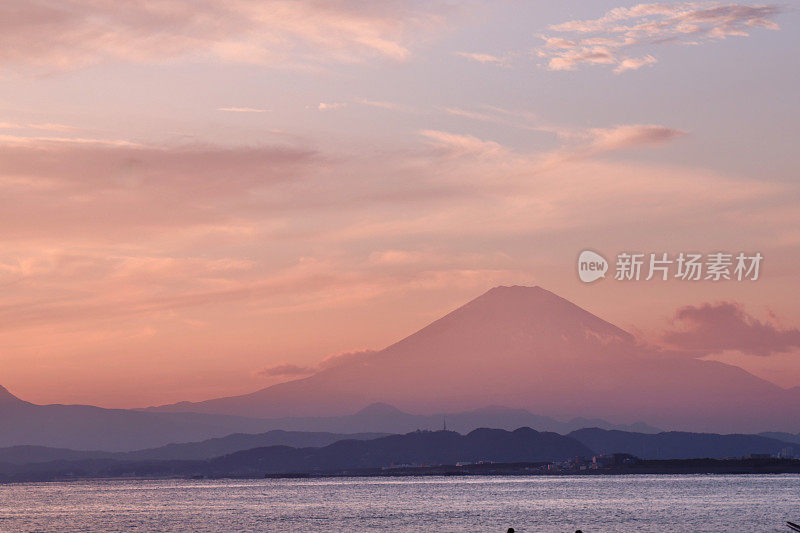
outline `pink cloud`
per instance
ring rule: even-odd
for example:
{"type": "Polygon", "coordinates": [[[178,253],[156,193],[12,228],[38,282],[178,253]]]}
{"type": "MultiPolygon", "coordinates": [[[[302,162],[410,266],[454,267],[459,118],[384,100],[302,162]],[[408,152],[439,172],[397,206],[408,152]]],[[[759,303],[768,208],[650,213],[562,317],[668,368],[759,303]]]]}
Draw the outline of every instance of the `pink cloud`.
{"type": "Polygon", "coordinates": [[[291,376],[308,375],[345,365],[361,362],[371,357],[377,352],[373,350],[359,350],[361,351],[345,352],[328,356],[315,365],[299,365],[288,363],[283,363],[265,368],[257,372],[258,375],[267,376],[291,376]]]}
{"type": "Polygon", "coordinates": [[[5,226],[4,239],[10,239],[42,234],[47,227],[51,236],[80,233],[87,238],[100,234],[119,238],[124,234],[135,234],[138,239],[153,229],[216,225],[220,227],[240,225],[243,216],[229,213],[231,202],[241,203],[259,189],[292,179],[317,165],[319,156],[308,149],[277,146],[262,147],[226,147],[206,145],[190,145],[159,148],[130,142],[73,138],[39,138],[0,136],[0,188],[14,193],[0,195],[0,222],[5,226]],[[28,214],[38,212],[35,221],[30,221],[28,214]],[[95,224],[102,217],[103,225],[95,224]]]}
{"type": "Polygon", "coordinates": [[[355,100],[356,103],[376,108],[394,111],[409,112],[417,112],[409,107],[404,105],[393,102],[385,101],[378,101],[361,98],[355,100]]]}
{"type": "Polygon", "coordinates": [[[101,0],[67,0],[60,2],[5,2],[0,9],[0,67],[32,67],[44,69],[67,69],[113,60],[135,62],[160,62],[183,57],[205,57],[225,61],[284,66],[312,65],[327,62],[358,62],[373,58],[383,58],[402,61],[409,57],[413,45],[426,36],[432,36],[444,26],[443,12],[453,9],[435,5],[422,6],[407,1],[372,3],[355,0],[328,2],[313,0],[290,0],[218,2],[206,0],[164,0],[157,2],[108,2],[101,0]]]}
{"type": "Polygon", "coordinates": [[[682,2],[673,4],[641,4],[628,8],[615,8],[596,20],[576,20],[550,26],[550,30],[561,33],[567,36],[555,36],[543,35],[544,44],[535,51],[536,55],[548,61],[548,68],[552,70],[574,70],[583,65],[613,65],[615,74],[638,69],[658,62],[653,55],[629,55],[643,47],[652,47],[668,43],[695,44],[724,39],[731,36],[747,37],[753,28],[775,30],[780,29],[773,19],[785,10],[777,5],[752,6],[743,4],[727,4],[719,2],[682,2]]]}
{"type": "Polygon", "coordinates": [[[593,153],[617,150],[644,145],[654,145],[668,142],[685,135],[685,131],[658,125],[622,125],[609,128],[594,128],[587,131],[589,141],[586,146],[587,150],[593,153]]]}
{"type": "Polygon", "coordinates": [[[345,352],[331,355],[326,357],[317,365],[320,370],[325,370],[355,363],[359,363],[368,359],[378,352],[374,350],[359,350],[357,351],[345,352]]]}
{"type": "Polygon", "coordinates": [[[63,124],[49,123],[18,123],[0,122],[0,129],[25,130],[42,130],[47,131],[68,132],[78,130],[79,128],[63,124]]]}
{"type": "Polygon", "coordinates": [[[270,366],[258,371],[257,375],[272,377],[275,376],[290,376],[309,375],[314,373],[317,371],[316,367],[299,365],[288,363],[281,363],[281,364],[270,366]]]}
{"type": "Polygon", "coordinates": [[[507,66],[509,59],[508,57],[500,57],[495,55],[483,53],[479,53],[457,52],[456,54],[469,60],[484,64],[493,64],[501,66],[507,66]]]}
{"type": "Polygon", "coordinates": [[[347,106],[347,104],[342,102],[322,102],[318,104],[317,109],[321,111],[339,109],[347,106]]]}
{"type": "Polygon", "coordinates": [[[239,113],[262,113],[269,112],[269,110],[260,108],[244,107],[221,107],[216,110],[221,111],[239,113]]]}
{"type": "Polygon", "coordinates": [[[645,66],[654,64],[658,61],[651,55],[646,55],[646,56],[635,58],[626,58],[620,61],[614,71],[616,73],[620,73],[629,70],[636,70],[645,66]]]}
{"type": "Polygon", "coordinates": [[[432,130],[424,130],[419,133],[427,138],[436,148],[441,153],[456,157],[465,156],[473,156],[482,157],[503,155],[506,151],[498,142],[483,140],[468,134],[461,134],[432,130]]]}
{"type": "Polygon", "coordinates": [[[785,329],[772,322],[763,322],[745,312],[740,304],[724,302],[716,304],[705,303],[699,306],[687,306],[678,310],[674,318],[680,328],[665,333],[663,337],[665,341],[679,348],[705,354],[718,353],[727,350],[736,350],[750,355],[765,356],[789,351],[800,347],[800,330],[793,328],[785,329]]]}
{"type": "Polygon", "coordinates": [[[576,129],[565,128],[557,130],[556,134],[564,141],[564,145],[559,149],[547,155],[544,168],[561,165],[566,162],[573,161],[599,156],[613,152],[641,147],[658,145],[668,143],[686,135],[685,131],[658,125],[619,125],[607,128],[596,128],[576,129]]]}

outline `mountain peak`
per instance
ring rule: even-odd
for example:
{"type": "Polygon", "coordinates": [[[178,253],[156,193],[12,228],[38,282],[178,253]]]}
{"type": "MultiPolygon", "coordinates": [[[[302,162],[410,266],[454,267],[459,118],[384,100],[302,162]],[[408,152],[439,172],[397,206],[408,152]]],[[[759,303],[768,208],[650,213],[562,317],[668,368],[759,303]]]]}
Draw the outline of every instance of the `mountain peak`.
{"type": "Polygon", "coordinates": [[[15,396],[11,393],[4,387],[0,384],[0,404],[17,403],[23,402],[22,400],[15,396]]]}
{"type": "Polygon", "coordinates": [[[513,295],[517,295],[529,297],[554,297],[559,298],[555,294],[539,286],[509,285],[500,285],[490,289],[481,296],[478,297],[478,299],[489,296],[496,297],[507,297],[513,295]]]}
{"type": "Polygon", "coordinates": [[[548,337],[558,340],[566,336],[583,338],[587,335],[606,338],[613,338],[627,342],[632,341],[633,337],[623,330],[605,321],[558,295],[539,286],[525,286],[497,286],[452,312],[433,324],[434,329],[456,325],[469,332],[485,328],[508,335],[534,335],[541,338],[548,337]]]}
{"type": "Polygon", "coordinates": [[[534,286],[514,285],[507,286],[501,285],[490,289],[482,295],[474,299],[470,303],[483,300],[505,300],[509,301],[518,300],[526,300],[529,302],[537,301],[545,304],[547,303],[556,305],[561,304],[568,304],[573,307],[579,308],[555,293],[548,290],[538,285],[534,286]]]}
{"type": "MultiPolygon", "coordinates": [[[[373,402],[382,402],[360,410],[361,420],[375,424],[396,418],[411,420],[409,413],[461,413],[491,404],[538,413],[554,419],[513,411],[508,416],[526,426],[529,422],[553,427],[568,424],[555,421],[581,415],[590,419],[647,420],[663,428],[685,427],[727,432],[800,427],[800,395],[781,389],[738,368],[718,362],[684,358],[666,358],[616,326],[541,287],[507,286],[495,287],[407,337],[375,353],[361,364],[341,367],[237,397],[222,398],[171,409],[277,418],[289,416],[318,416],[350,414],[373,402]]],[[[591,303],[599,310],[610,302],[599,297],[591,303]]],[[[477,412],[484,420],[504,416],[477,412]]],[[[430,415],[434,427],[439,427],[439,415],[430,415]]],[[[575,292],[583,299],[589,299],[587,292],[575,292]]]]}
{"type": "Polygon", "coordinates": [[[543,292],[553,294],[548,291],[540,286],[536,285],[532,286],[522,285],[501,285],[494,287],[486,292],[492,292],[496,291],[500,292],[505,291],[514,291],[543,292]]]}

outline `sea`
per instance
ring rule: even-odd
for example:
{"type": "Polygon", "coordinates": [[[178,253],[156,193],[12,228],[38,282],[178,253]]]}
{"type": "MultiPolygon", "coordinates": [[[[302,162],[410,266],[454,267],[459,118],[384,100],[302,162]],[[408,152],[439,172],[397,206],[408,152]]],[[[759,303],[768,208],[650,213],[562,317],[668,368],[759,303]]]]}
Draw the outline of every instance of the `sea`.
{"type": "Polygon", "coordinates": [[[228,532],[232,531],[321,532],[505,532],[512,526],[516,532],[746,532],[787,532],[786,520],[800,522],[800,475],[623,475],[615,476],[437,477],[276,479],[239,480],[80,480],[59,482],[0,484],[0,531],[89,531],[94,532],[141,531],[228,532]]]}

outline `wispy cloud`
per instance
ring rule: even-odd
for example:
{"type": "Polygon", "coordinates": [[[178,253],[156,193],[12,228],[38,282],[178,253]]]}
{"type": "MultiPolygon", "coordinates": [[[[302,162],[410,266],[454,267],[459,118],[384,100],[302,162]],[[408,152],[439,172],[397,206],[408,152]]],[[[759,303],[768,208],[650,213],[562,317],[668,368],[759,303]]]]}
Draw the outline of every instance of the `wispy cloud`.
{"type": "Polygon", "coordinates": [[[444,27],[445,14],[453,9],[439,4],[422,5],[411,1],[367,3],[356,0],[325,2],[313,0],[242,0],[231,2],[164,0],[157,2],[108,2],[100,0],[66,0],[61,2],[3,2],[0,9],[0,67],[31,67],[43,69],[67,69],[109,61],[160,62],[182,57],[193,58],[204,57],[224,61],[280,66],[312,65],[329,62],[357,62],[378,58],[402,61],[410,56],[412,46],[423,37],[433,36],[444,27]]]}
{"type": "Polygon", "coordinates": [[[463,57],[472,61],[484,64],[493,64],[501,66],[505,66],[509,63],[509,58],[504,56],[504,57],[483,53],[456,52],[456,55],[463,57]]]}
{"type": "Polygon", "coordinates": [[[262,369],[256,372],[257,375],[269,377],[290,377],[305,375],[310,375],[317,372],[316,366],[307,366],[290,363],[281,363],[279,364],[270,366],[262,369]]]}
{"type": "Polygon", "coordinates": [[[437,149],[443,153],[454,156],[475,156],[479,157],[500,155],[506,151],[498,142],[483,140],[471,135],[453,133],[434,130],[424,130],[419,133],[429,140],[437,149]]]}
{"type": "Polygon", "coordinates": [[[621,73],[630,70],[636,70],[645,66],[654,64],[658,61],[651,55],[646,55],[646,56],[634,58],[626,58],[621,60],[614,69],[614,73],[621,73]]]}
{"type": "Polygon", "coordinates": [[[536,55],[546,60],[550,70],[574,70],[583,65],[608,65],[617,73],[638,69],[656,63],[657,59],[650,53],[641,54],[640,49],[654,49],[658,46],[672,43],[688,45],[695,45],[736,36],[746,37],[755,28],[778,30],[778,24],[773,20],[784,10],[780,5],[752,5],[715,2],[681,2],[672,4],[662,3],[641,4],[628,8],[615,8],[598,19],[570,21],[550,26],[550,30],[561,35],[543,35],[544,44],[535,50],[536,55]]]}
{"type": "Polygon", "coordinates": [[[72,126],[62,124],[50,123],[22,123],[0,122],[0,129],[25,130],[25,129],[34,130],[67,132],[79,130],[79,128],[72,126]]]}
{"type": "Polygon", "coordinates": [[[570,161],[575,161],[620,151],[646,146],[652,146],[667,143],[686,135],[685,131],[658,125],[619,125],[608,128],[564,128],[556,131],[556,135],[562,140],[563,144],[560,148],[547,154],[541,169],[556,167],[570,161]]]}
{"type": "Polygon", "coordinates": [[[54,147],[58,145],[65,145],[69,144],[82,145],[89,145],[127,147],[136,147],[143,146],[135,142],[125,140],[73,137],[54,137],[32,136],[4,135],[0,135],[0,148],[3,144],[8,145],[20,145],[37,146],[41,147],[47,145],[54,147]]]}
{"type": "Polygon", "coordinates": [[[686,134],[684,131],[659,125],[621,125],[610,128],[592,128],[587,130],[588,143],[584,147],[591,154],[623,149],[636,146],[662,144],[678,138],[686,134]]]}
{"type": "Polygon", "coordinates": [[[368,359],[377,352],[373,350],[361,350],[359,351],[347,352],[335,354],[328,356],[315,365],[298,365],[290,363],[283,363],[264,368],[256,373],[259,375],[272,377],[276,376],[285,377],[293,377],[312,374],[329,369],[351,364],[356,364],[368,359]]]}
{"type": "Polygon", "coordinates": [[[81,234],[86,238],[99,234],[114,235],[119,239],[129,232],[145,237],[145,228],[183,228],[195,225],[236,224],[237,217],[226,213],[225,198],[238,198],[262,187],[292,178],[298,165],[314,165],[315,153],[309,150],[284,147],[251,147],[233,148],[209,145],[151,146],[124,140],[71,138],[0,136],[0,186],[15,187],[14,202],[5,194],[0,211],[5,238],[37,233],[37,228],[52,224],[50,235],[81,234]],[[24,225],[13,221],[25,211],[42,213],[34,222],[29,217],[24,225]],[[96,224],[96,216],[103,219],[103,225],[96,224]],[[46,193],[42,183],[49,185],[46,193]],[[86,216],[92,210],[95,216],[86,216]]]}
{"type": "Polygon", "coordinates": [[[347,103],[341,102],[320,102],[317,107],[318,110],[322,111],[339,109],[347,106],[347,103]]]}
{"type": "Polygon", "coordinates": [[[267,109],[247,107],[222,107],[216,109],[219,111],[231,112],[238,113],[264,113],[270,111],[267,109]]]}
{"type": "Polygon", "coordinates": [[[366,106],[389,110],[393,111],[410,112],[414,112],[414,110],[406,105],[400,104],[394,102],[373,100],[361,98],[357,98],[355,102],[366,106]]]}
{"type": "MultiPolygon", "coordinates": [[[[654,145],[671,141],[685,135],[684,131],[659,125],[621,125],[605,128],[590,128],[546,123],[532,114],[523,112],[514,112],[495,107],[488,107],[479,111],[456,108],[443,108],[444,113],[474,120],[534,131],[550,133],[559,139],[563,144],[562,149],[549,155],[559,157],[583,157],[643,145],[654,145]]],[[[432,139],[438,138],[431,132],[426,132],[426,136],[432,139]]],[[[439,131],[438,142],[447,141],[439,131]]],[[[460,145],[466,146],[465,139],[460,139],[460,145]]],[[[449,142],[453,144],[455,139],[450,138],[449,142]]],[[[477,146],[473,140],[473,147],[477,146]]]]}
{"type": "Polygon", "coordinates": [[[449,115],[467,118],[472,120],[479,121],[532,131],[539,131],[553,134],[560,138],[568,138],[573,136],[577,133],[575,128],[552,124],[547,122],[530,112],[506,109],[495,106],[482,106],[479,111],[454,107],[446,107],[441,110],[449,115]]]}

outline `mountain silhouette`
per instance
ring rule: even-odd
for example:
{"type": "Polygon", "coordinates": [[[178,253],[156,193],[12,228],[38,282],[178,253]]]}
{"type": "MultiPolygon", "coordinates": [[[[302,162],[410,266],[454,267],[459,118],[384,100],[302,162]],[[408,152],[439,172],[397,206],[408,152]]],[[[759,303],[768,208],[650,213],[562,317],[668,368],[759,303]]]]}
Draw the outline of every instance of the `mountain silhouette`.
{"type": "Polygon", "coordinates": [[[108,409],[85,405],[39,405],[24,401],[12,395],[4,388],[0,386],[0,447],[31,445],[82,450],[125,451],[160,446],[176,442],[191,442],[216,437],[223,437],[237,432],[256,433],[274,429],[268,421],[244,417],[196,413],[165,413],[118,409],[108,409]]]}
{"type": "Polygon", "coordinates": [[[272,446],[249,449],[203,461],[172,460],[150,461],[123,461],[98,457],[78,460],[54,461],[21,465],[0,464],[0,474],[16,475],[17,479],[48,478],[66,475],[94,476],[149,475],[229,475],[262,476],[266,474],[328,472],[356,469],[374,469],[406,464],[450,464],[481,461],[511,463],[520,462],[546,462],[580,456],[591,456],[593,451],[574,439],[553,433],[538,432],[530,428],[520,428],[514,431],[490,429],[476,429],[465,436],[451,431],[422,431],[367,440],[346,439],[321,447],[294,448],[287,446],[272,446]]]}
{"type": "Polygon", "coordinates": [[[800,433],[795,433],[795,434],[784,432],[763,432],[759,435],[766,437],[784,441],[792,444],[800,445],[800,433]]]}
{"type": "Polygon", "coordinates": [[[586,428],[572,432],[568,436],[584,444],[601,454],[626,453],[645,459],[672,459],[711,458],[720,459],[747,456],[751,454],[767,454],[777,456],[787,448],[793,449],[790,455],[794,454],[794,448],[800,448],[792,443],[759,435],[735,434],[722,435],[718,434],[682,432],[663,432],[655,434],[645,434],[595,428],[586,428]]]}
{"type": "Polygon", "coordinates": [[[344,440],[319,449],[303,449],[284,454],[273,454],[274,448],[257,448],[213,459],[210,469],[222,472],[266,472],[275,473],[328,471],[363,468],[376,468],[402,464],[454,464],[458,462],[490,461],[495,462],[533,462],[558,460],[578,456],[591,456],[594,452],[574,439],[553,433],[536,431],[530,428],[519,428],[513,431],[481,428],[464,435],[449,431],[422,431],[362,441],[344,440]]]}
{"type": "Polygon", "coordinates": [[[110,409],[81,405],[36,405],[6,394],[0,403],[0,461],[18,462],[20,458],[29,457],[33,462],[39,459],[124,458],[124,452],[138,451],[140,458],[179,458],[181,452],[188,459],[211,456],[212,452],[221,454],[250,447],[278,444],[294,446],[310,446],[333,442],[344,435],[362,434],[367,435],[405,433],[419,429],[438,429],[448,419],[450,428],[462,432],[488,426],[504,429],[532,426],[539,430],[565,433],[582,427],[597,426],[612,429],[638,429],[655,433],[659,430],[640,423],[634,426],[616,425],[600,420],[576,420],[565,422],[532,414],[524,410],[495,407],[460,413],[425,415],[408,414],[388,404],[373,403],[356,413],[342,416],[259,419],[235,416],[184,412],[168,412],[110,409]]]}
{"type": "Polygon", "coordinates": [[[64,460],[69,461],[92,459],[113,459],[119,461],[146,460],[185,460],[208,459],[252,448],[272,446],[289,446],[294,448],[321,447],[343,440],[369,440],[387,435],[376,433],[342,434],[322,432],[290,432],[279,430],[275,430],[258,434],[246,434],[238,433],[197,442],[175,443],[163,446],[127,452],[85,451],[39,446],[22,445],[0,448],[0,463],[20,465],[30,463],[39,463],[64,460]]]}
{"type": "Polygon", "coordinates": [[[306,378],[285,382],[246,395],[150,408],[157,411],[192,412],[269,417],[342,415],[376,402],[385,402],[405,411],[428,413],[473,410],[490,404],[525,409],[556,418],[586,417],[620,421],[643,420],[666,429],[729,432],[788,431],[800,430],[800,395],[749,374],[741,368],[717,362],[677,356],[639,343],[628,333],[541,287],[496,287],[408,337],[368,357],[330,368],[306,378]]]}
{"type": "Polygon", "coordinates": [[[553,418],[534,414],[526,410],[495,406],[489,406],[469,411],[451,413],[423,414],[410,414],[385,403],[378,402],[367,406],[353,414],[339,416],[317,417],[293,417],[266,419],[273,428],[294,431],[321,431],[343,433],[361,433],[375,431],[386,433],[406,433],[419,429],[433,430],[445,427],[464,434],[482,427],[511,430],[521,427],[530,427],[539,431],[549,431],[565,434],[575,430],[587,427],[596,427],[648,433],[656,433],[662,430],[640,422],[631,425],[613,424],[601,419],[576,418],[568,421],[560,421],[553,418]]]}
{"type": "Polygon", "coordinates": [[[0,405],[19,405],[28,403],[15,396],[6,388],[0,385],[0,405]]]}
{"type": "Polygon", "coordinates": [[[450,465],[460,462],[483,462],[516,463],[547,462],[575,457],[587,458],[597,454],[628,454],[648,459],[671,459],[747,457],[751,454],[781,454],[794,447],[789,443],[757,435],[727,435],[679,432],[648,434],[591,428],[582,429],[565,436],[524,427],[511,431],[481,428],[463,435],[450,431],[419,431],[382,437],[367,434],[347,435],[274,431],[258,435],[237,435],[195,443],[177,444],[125,453],[96,452],[25,446],[0,449],[0,477],[19,480],[42,480],[68,476],[125,476],[134,475],[171,476],[202,475],[225,476],[231,475],[260,476],[264,474],[316,473],[406,465],[450,465]]]}

